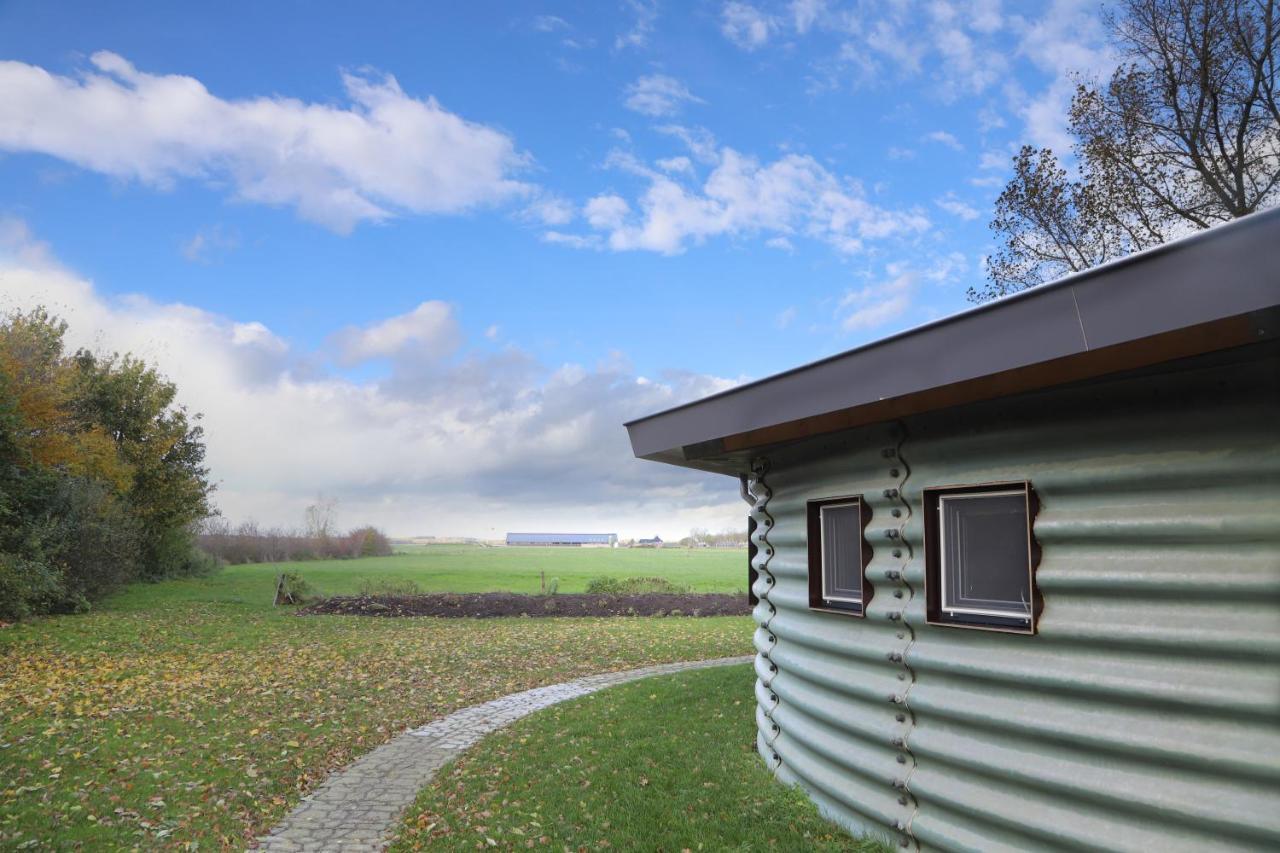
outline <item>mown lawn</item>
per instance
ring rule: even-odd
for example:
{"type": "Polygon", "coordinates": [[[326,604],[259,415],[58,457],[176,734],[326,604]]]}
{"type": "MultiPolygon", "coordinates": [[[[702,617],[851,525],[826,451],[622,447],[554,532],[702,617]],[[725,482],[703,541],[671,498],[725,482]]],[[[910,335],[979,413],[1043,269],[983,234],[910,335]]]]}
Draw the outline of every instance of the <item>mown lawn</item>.
{"type": "MultiPolygon", "coordinates": [[[[404,620],[293,616],[269,606],[273,567],[256,567],[251,572],[231,570],[213,578],[133,587],[96,613],[31,621],[0,629],[0,848],[38,847],[99,849],[142,848],[239,848],[272,825],[327,773],[402,730],[466,706],[511,692],[590,673],[660,662],[750,653],[750,618],[693,619],[535,620],[404,620]]],[[[352,563],[302,565],[334,577],[351,569],[352,563]]]]}
{"type": "Polygon", "coordinates": [[[394,851],[502,849],[636,850],[887,851],[878,841],[853,839],[826,821],[800,792],[778,785],[756,754],[750,665],[691,672],[633,682],[547,709],[485,739],[452,765],[421,793],[400,828],[394,851]]]}
{"type": "Polygon", "coordinates": [[[558,577],[560,592],[582,592],[592,577],[659,576],[701,592],[745,593],[747,585],[746,551],[713,549],[625,549],[521,548],[433,545],[403,548],[393,556],[332,561],[307,561],[276,564],[230,566],[212,578],[172,582],[159,594],[154,588],[135,587],[112,604],[118,609],[151,609],[160,595],[167,601],[221,601],[243,603],[270,601],[275,575],[284,570],[297,572],[319,592],[326,595],[355,594],[368,582],[412,583],[424,592],[473,592],[504,591],[538,593],[543,571],[548,581],[558,577]]]}

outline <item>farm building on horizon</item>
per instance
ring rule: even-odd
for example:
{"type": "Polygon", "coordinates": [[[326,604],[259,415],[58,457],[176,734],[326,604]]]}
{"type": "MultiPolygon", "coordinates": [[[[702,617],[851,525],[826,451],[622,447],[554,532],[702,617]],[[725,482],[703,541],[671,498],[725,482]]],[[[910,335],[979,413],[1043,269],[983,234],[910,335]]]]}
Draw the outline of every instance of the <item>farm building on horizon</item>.
{"type": "Polygon", "coordinates": [[[506,536],[506,545],[511,546],[542,547],[617,547],[618,538],[616,533],[516,533],[508,532],[506,536]]]}

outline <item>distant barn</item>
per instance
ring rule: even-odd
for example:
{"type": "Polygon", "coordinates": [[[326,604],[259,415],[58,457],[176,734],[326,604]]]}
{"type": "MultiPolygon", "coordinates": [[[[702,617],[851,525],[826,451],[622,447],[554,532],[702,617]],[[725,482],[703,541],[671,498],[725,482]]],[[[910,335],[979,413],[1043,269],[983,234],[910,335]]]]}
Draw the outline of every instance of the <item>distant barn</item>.
{"type": "Polygon", "coordinates": [[[507,533],[505,543],[509,546],[576,547],[616,547],[618,538],[616,533],[507,533]]]}

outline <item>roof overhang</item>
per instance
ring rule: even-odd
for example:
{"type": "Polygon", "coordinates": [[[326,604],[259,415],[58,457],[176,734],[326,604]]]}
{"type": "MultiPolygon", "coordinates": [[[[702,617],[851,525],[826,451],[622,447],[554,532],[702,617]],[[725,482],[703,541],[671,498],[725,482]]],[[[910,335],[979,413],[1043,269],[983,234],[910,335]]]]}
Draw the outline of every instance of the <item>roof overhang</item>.
{"type": "Polygon", "coordinates": [[[729,474],[748,473],[751,459],[760,449],[848,428],[1087,379],[1276,338],[1280,323],[1280,209],[1249,216],[801,367],[626,424],[636,457],[729,474]]]}

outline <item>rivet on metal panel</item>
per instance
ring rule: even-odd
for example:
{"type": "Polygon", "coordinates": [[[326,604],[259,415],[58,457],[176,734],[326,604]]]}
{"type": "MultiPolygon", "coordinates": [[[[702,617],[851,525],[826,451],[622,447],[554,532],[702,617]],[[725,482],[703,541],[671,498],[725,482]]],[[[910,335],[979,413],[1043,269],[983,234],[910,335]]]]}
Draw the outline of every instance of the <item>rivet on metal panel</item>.
{"type": "Polygon", "coordinates": [[[890,499],[898,497],[898,490],[893,488],[883,490],[883,494],[885,498],[890,498],[890,499]]]}
{"type": "Polygon", "coordinates": [[[898,722],[905,722],[906,718],[905,714],[900,713],[895,715],[895,720],[898,722]]]}
{"type": "Polygon", "coordinates": [[[887,529],[884,531],[886,538],[891,539],[898,539],[900,535],[899,531],[896,529],[887,529]]]}
{"type": "Polygon", "coordinates": [[[896,652],[891,652],[887,654],[889,660],[895,662],[901,661],[902,657],[900,653],[896,652]]]}
{"type": "Polygon", "coordinates": [[[771,663],[770,666],[770,671],[774,673],[778,672],[777,671],[777,667],[776,665],[771,663]]]}
{"type": "Polygon", "coordinates": [[[904,796],[899,796],[898,801],[900,805],[907,805],[909,801],[908,797],[904,796]]]}
{"type": "Polygon", "coordinates": [[[882,458],[894,458],[896,455],[896,450],[893,448],[886,448],[881,450],[882,458]]]}
{"type": "Polygon", "coordinates": [[[900,737],[895,737],[890,740],[891,745],[896,747],[900,747],[904,745],[904,740],[900,737]]]}
{"type": "Polygon", "coordinates": [[[900,764],[907,764],[907,757],[900,753],[897,757],[897,762],[900,764]]]}
{"type": "Polygon", "coordinates": [[[900,509],[895,508],[891,511],[891,515],[896,518],[901,517],[902,513],[900,509]]]}
{"type": "Polygon", "coordinates": [[[895,558],[901,558],[902,552],[900,548],[896,548],[891,552],[895,558]]]}
{"type": "Polygon", "coordinates": [[[898,820],[895,824],[895,828],[901,831],[905,831],[906,826],[904,822],[898,820]]]}
{"type": "Polygon", "coordinates": [[[889,621],[897,621],[901,619],[901,613],[897,612],[892,612],[888,614],[889,621]]]}
{"type": "Polygon", "coordinates": [[[903,598],[903,591],[900,589],[898,589],[893,592],[895,598],[903,598]]]}
{"type": "Polygon", "coordinates": [[[906,848],[910,846],[910,841],[906,838],[900,839],[900,847],[906,848]]]}
{"type": "Polygon", "coordinates": [[[905,639],[905,633],[901,632],[900,632],[895,635],[899,639],[905,639]]]}
{"type": "Polygon", "coordinates": [[[778,700],[776,693],[771,693],[770,696],[771,701],[776,703],[778,700]]]}
{"type": "Polygon", "coordinates": [[[906,780],[893,780],[892,785],[895,789],[906,791],[906,780]]]}
{"type": "Polygon", "coordinates": [[[906,679],[906,674],[904,673],[898,673],[898,680],[903,681],[907,680],[906,679]]]}

